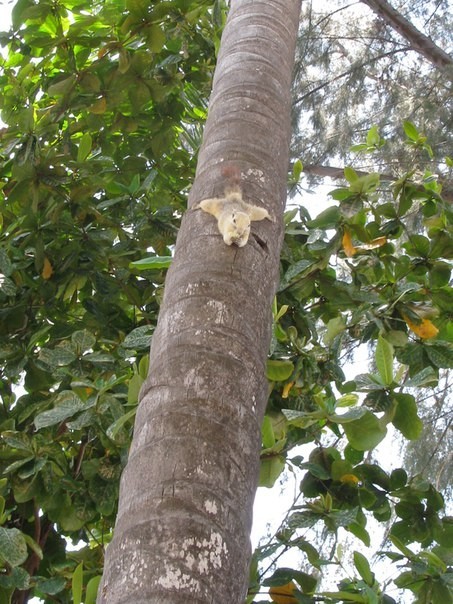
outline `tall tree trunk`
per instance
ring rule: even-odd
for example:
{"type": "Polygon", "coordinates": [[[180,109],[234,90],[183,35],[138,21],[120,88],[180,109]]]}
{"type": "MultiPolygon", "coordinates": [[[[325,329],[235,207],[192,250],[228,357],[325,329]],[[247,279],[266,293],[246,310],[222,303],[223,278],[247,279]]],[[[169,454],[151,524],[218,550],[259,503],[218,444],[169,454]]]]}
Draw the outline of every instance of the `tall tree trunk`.
{"type": "Polygon", "coordinates": [[[259,463],[260,427],[268,394],[265,369],[271,326],[271,304],[278,280],[290,138],[290,87],[301,0],[232,0],[227,24],[224,31],[196,178],[189,199],[189,208],[205,198],[222,195],[225,183],[221,167],[233,165],[242,170],[244,198],[250,203],[265,206],[276,221],[254,222],[249,243],[243,248],[225,245],[213,217],[200,210],[190,209],[183,218],[172,265],[167,275],[165,294],[151,348],[149,375],[142,391],[128,464],[123,474],[118,515],[114,539],[107,549],[105,570],[97,602],[104,604],[241,603],[245,598],[250,554],[249,536],[259,463]]]}

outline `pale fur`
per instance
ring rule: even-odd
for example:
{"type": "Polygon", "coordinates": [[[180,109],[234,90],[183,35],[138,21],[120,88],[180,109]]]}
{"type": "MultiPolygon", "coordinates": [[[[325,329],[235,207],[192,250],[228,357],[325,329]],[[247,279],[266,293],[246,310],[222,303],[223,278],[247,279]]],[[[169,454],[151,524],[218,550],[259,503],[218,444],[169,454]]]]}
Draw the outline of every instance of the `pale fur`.
{"type": "Polygon", "coordinates": [[[264,219],[273,220],[265,208],[254,206],[243,201],[241,192],[239,188],[225,190],[225,196],[221,198],[213,198],[202,200],[195,208],[199,208],[212,215],[217,219],[219,232],[222,234],[224,242],[229,246],[234,244],[240,247],[246,246],[250,233],[251,221],[259,221],[264,219]]]}

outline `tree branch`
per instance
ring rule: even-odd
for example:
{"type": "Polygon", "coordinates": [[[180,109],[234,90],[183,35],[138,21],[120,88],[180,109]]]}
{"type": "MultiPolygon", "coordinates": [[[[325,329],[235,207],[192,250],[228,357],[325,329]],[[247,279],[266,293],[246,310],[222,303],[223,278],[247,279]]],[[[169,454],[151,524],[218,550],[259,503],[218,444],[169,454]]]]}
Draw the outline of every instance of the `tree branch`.
{"type": "MultiPolygon", "coordinates": [[[[323,177],[329,177],[335,179],[344,179],[344,168],[338,167],[312,164],[314,165],[304,165],[303,171],[308,174],[323,177]]],[[[444,180],[440,179],[443,187],[442,194],[442,198],[446,201],[453,202],[453,185],[451,180],[444,180]]],[[[398,180],[399,176],[385,173],[380,173],[379,176],[382,181],[393,182],[398,180]]],[[[366,171],[356,170],[355,171],[359,177],[366,176],[370,173],[366,171]]],[[[410,181],[407,182],[415,187],[422,189],[423,187],[417,183],[410,181]]]]}
{"type": "Polygon", "coordinates": [[[433,64],[439,67],[453,66],[453,58],[441,48],[434,43],[432,39],[421,32],[396,10],[385,0],[361,0],[389,25],[408,41],[412,49],[418,52],[433,64]]]}

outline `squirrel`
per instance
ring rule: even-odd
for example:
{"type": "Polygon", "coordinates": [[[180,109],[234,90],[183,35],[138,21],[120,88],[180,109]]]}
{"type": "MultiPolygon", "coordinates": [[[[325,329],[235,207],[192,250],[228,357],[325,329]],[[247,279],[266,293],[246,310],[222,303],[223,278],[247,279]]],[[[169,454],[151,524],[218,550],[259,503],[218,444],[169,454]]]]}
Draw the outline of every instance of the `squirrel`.
{"type": "Polygon", "coordinates": [[[205,199],[198,203],[194,209],[200,209],[212,215],[217,219],[219,232],[223,237],[225,244],[230,246],[234,244],[239,247],[243,247],[247,244],[250,232],[251,225],[251,221],[258,221],[266,219],[274,221],[266,209],[246,203],[243,199],[240,184],[240,172],[238,168],[233,166],[227,166],[222,169],[222,176],[228,180],[228,184],[225,188],[223,197],[205,199]]]}

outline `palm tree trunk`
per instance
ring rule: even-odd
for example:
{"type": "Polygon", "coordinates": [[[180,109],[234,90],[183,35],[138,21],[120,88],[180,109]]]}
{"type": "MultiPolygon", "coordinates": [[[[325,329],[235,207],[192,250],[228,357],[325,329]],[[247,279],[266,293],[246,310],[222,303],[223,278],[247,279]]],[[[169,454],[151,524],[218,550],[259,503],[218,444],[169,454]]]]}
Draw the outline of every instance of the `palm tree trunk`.
{"type": "Polygon", "coordinates": [[[243,196],[249,203],[264,206],[276,220],[252,223],[252,235],[244,248],[225,245],[212,216],[191,208],[184,217],[177,241],[174,260],[167,276],[164,298],[151,347],[149,376],[142,390],[129,459],[122,478],[118,516],[114,539],[107,549],[104,575],[97,601],[102,604],[173,604],[242,603],[246,593],[250,555],[249,536],[259,463],[260,427],[268,395],[265,367],[271,331],[271,304],[279,278],[279,255],[283,233],[282,215],[285,201],[290,137],[290,88],[300,7],[300,0],[233,0],[222,41],[196,177],[188,205],[223,194],[225,183],[222,167],[233,166],[241,171],[243,196]]]}

